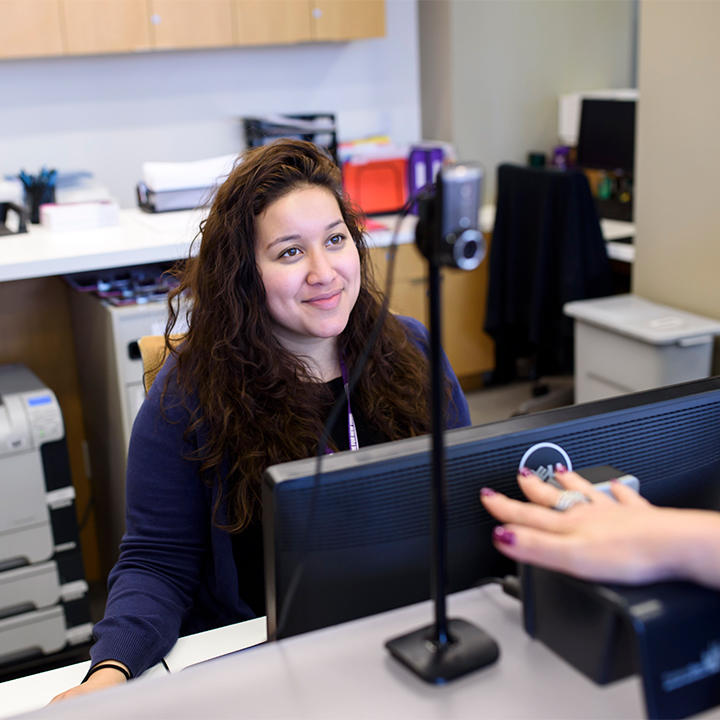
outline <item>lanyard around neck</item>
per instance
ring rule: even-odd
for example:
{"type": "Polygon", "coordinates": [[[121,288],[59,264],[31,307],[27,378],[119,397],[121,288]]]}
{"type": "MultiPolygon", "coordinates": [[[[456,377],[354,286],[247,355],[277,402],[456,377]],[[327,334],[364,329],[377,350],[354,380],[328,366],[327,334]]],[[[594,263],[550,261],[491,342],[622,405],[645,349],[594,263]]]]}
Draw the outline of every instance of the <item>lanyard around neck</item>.
{"type": "Polygon", "coordinates": [[[348,434],[349,450],[354,451],[359,449],[359,444],[355,422],[351,409],[349,385],[349,375],[346,364],[342,355],[341,354],[339,361],[344,389],[347,401],[348,421],[348,434]]]}
{"type": "MultiPolygon", "coordinates": [[[[344,390],[347,402],[348,445],[350,450],[354,451],[359,449],[359,444],[356,426],[351,408],[349,385],[349,374],[346,364],[342,355],[340,355],[339,362],[344,390]]],[[[332,454],[332,450],[326,447],[325,454],[332,454]]]]}

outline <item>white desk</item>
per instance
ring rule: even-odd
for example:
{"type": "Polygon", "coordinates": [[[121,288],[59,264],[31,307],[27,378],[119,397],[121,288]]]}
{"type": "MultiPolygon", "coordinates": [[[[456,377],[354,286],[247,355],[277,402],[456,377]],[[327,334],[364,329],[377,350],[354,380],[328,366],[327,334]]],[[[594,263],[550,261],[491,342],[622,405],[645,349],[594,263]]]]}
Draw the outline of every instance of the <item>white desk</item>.
{"type": "MultiPolygon", "coordinates": [[[[449,614],[475,622],[493,635],[501,647],[501,658],[495,665],[444,686],[427,686],[392,659],[384,648],[386,639],[429,623],[433,612],[427,602],[258,647],[171,675],[134,681],[127,685],[59,703],[27,716],[27,720],[54,720],[61,717],[82,720],[145,718],[180,720],[184,718],[314,718],[642,718],[644,713],[640,682],[635,676],[606,686],[595,685],[522,630],[520,604],[494,586],[464,591],[448,598],[449,614]]],[[[702,717],[720,717],[717,708],[702,717]]]]}
{"type": "MultiPolygon", "coordinates": [[[[37,225],[30,225],[28,234],[3,236],[0,240],[0,282],[72,273],[187,258],[191,242],[197,233],[202,215],[201,211],[184,211],[152,215],[137,209],[120,210],[120,222],[117,226],[66,232],[54,232],[37,225]]],[[[601,224],[604,236],[608,241],[608,254],[615,259],[632,262],[634,257],[634,246],[611,241],[619,237],[633,237],[635,232],[634,224],[602,219],[601,224]]],[[[395,225],[393,217],[376,218],[388,226],[389,230],[373,230],[368,233],[369,246],[386,246],[390,244],[395,225]]],[[[416,216],[408,216],[402,224],[398,238],[399,243],[413,242],[416,216]]],[[[480,228],[484,231],[492,231],[495,207],[489,205],[483,207],[480,214],[480,228]]]]}
{"type": "MultiPolygon", "coordinates": [[[[148,669],[138,680],[165,676],[169,673],[179,672],[190,665],[241,649],[264,643],[267,637],[265,617],[181,638],[165,658],[167,670],[160,663],[148,669]]],[[[88,669],[90,661],[83,661],[69,666],[27,676],[14,680],[0,683],[0,718],[6,718],[43,708],[56,695],[80,683],[88,669]]]]}

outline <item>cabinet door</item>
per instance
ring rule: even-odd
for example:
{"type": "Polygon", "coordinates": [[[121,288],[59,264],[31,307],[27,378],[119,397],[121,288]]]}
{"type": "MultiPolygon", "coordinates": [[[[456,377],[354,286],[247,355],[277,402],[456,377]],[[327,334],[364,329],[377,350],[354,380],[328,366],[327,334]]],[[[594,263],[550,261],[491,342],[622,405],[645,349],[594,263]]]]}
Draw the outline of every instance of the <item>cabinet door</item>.
{"type": "Polygon", "coordinates": [[[152,30],[151,35],[154,48],[161,49],[201,48],[233,45],[233,21],[232,0],[149,0],[150,4],[152,30]]]}
{"type": "MultiPolygon", "coordinates": [[[[427,264],[413,243],[398,245],[396,256],[389,307],[393,313],[411,316],[427,324],[427,293],[428,281],[427,264]]],[[[370,249],[370,257],[372,261],[375,273],[375,279],[380,290],[384,292],[386,287],[389,256],[389,249],[379,247],[370,249]]]]}
{"type": "Polygon", "coordinates": [[[488,263],[486,259],[477,269],[470,271],[443,269],[442,321],[443,325],[443,346],[457,376],[467,380],[473,379],[494,368],[494,342],[483,330],[486,315],[488,263]]]}
{"type": "Polygon", "coordinates": [[[63,0],[63,7],[67,52],[77,54],[130,52],[150,49],[149,11],[148,0],[63,0]]]}
{"type": "Polygon", "coordinates": [[[234,8],[235,22],[235,42],[240,45],[264,45],[297,43],[311,40],[310,13],[310,0],[235,0],[234,8]]]}
{"type": "MultiPolygon", "coordinates": [[[[486,308],[488,265],[487,260],[472,272],[447,269],[442,269],[442,319],[443,347],[457,376],[471,387],[480,375],[494,367],[494,348],[492,340],[483,330],[486,308]]],[[[393,285],[389,304],[392,312],[416,318],[429,327],[428,275],[427,262],[412,243],[400,245],[397,250],[393,285]]],[[[370,255],[375,272],[375,278],[381,290],[385,289],[389,253],[386,248],[371,248],[370,255]]]]}
{"type": "Polygon", "coordinates": [[[317,41],[329,41],[348,40],[372,37],[381,37],[385,35],[385,0],[311,0],[312,10],[312,31],[313,39],[317,41]]]}
{"type": "Polygon", "coordinates": [[[0,58],[60,55],[64,50],[61,27],[61,17],[60,0],[0,0],[0,58]]]}

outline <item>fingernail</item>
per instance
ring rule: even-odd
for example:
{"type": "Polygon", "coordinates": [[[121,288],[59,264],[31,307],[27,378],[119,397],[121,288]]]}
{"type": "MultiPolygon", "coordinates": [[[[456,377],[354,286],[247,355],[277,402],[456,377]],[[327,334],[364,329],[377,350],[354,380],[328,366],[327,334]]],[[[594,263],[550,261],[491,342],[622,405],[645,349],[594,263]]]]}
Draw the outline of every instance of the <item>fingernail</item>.
{"type": "Polygon", "coordinates": [[[493,536],[494,540],[500,543],[507,545],[514,545],[516,541],[515,533],[509,530],[502,526],[496,526],[493,531],[493,536]]]}
{"type": "Polygon", "coordinates": [[[481,496],[490,497],[495,495],[497,493],[492,489],[487,487],[483,487],[480,492],[481,496]]]}
{"type": "Polygon", "coordinates": [[[563,464],[559,462],[555,464],[555,472],[557,472],[562,473],[567,472],[567,467],[563,464]]]}
{"type": "Polygon", "coordinates": [[[528,468],[523,466],[524,467],[519,468],[518,473],[524,477],[528,477],[534,474],[532,470],[528,468]]]}

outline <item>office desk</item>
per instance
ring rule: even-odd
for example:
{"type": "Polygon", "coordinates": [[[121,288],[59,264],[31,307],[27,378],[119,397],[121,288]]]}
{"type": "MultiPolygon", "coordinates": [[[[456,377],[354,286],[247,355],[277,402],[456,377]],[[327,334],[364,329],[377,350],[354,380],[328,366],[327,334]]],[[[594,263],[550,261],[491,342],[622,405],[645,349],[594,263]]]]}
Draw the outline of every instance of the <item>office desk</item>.
{"type": "MultiPolygon", "coordinates": [[[[264,617],[229,626],[180,638],[165,658],[167,669],[160,663],[148,669],[138,680],[145,681],[150,678],[165,677],[170,673],[177,673],[190,665],[204,661],[217,656],[253,646],[266,640],[266,622],[264,617]]],[[[0,718],[7,718],[43,708],[56,695],[80,683],[88,670],[90,662],[85,661],[60,668],[0,683],[0,718]]]]}
{"type": "MultiPolygon", "coordinates": [[[[36,225],[30,225],[28,234],[3,236],[0,246],[0,282],[65,274],[179,259],[186,257],[203,215],[201,211],[183,211],[159,214],[149,214],[137,209],[120,210],[120,223],[115,226],[85,230],[58,232],[36,225]]],[[[630,245],[614,242],[617,238],[634,237],[635,231],[634,224],[611,220],[601,220],[603,235],[608,242],[608,251],[611,257],[629,262],[634,259],[634,248],[630,245]]],[[[368,233],[368,245],[378,247],[390,245],[395,224],[392,216],[377,217],[389,230],[373,230],[368,233]]],[[[408,216],[401,225],[398,242],[404,244],[414,241],[415,216],[408,216]]],[[[495,207],[487,204],[482,208],[479,219],[481,229],[485,232],[492,231],[495,207]]]]}
{"type": "MultiPolygon", "coordinates": [[[[596,686],[541,644],[527,636],[521,626],[521,603],[503,594],[497,585],[460,592],[448,598],[449,614],[475,622],[493,635],[500,645],[501,657],[496,664],[444,686],[427,686],[392,659],[384,648],[386,639],[429,623],[432,617],[431,603],[423,603],[254,648],[167,676],[140,679],[124,686],[53,705],[27,716],[27,720],[49,720],[71,717],[75,720],[146,718],[180,720],[184,718],[544,718],[642,718],[644,713],[639,679],[632,677],[607,686],[596,686]]],[[[704,716],[720,717],[716,709],[704,716]]]]}

